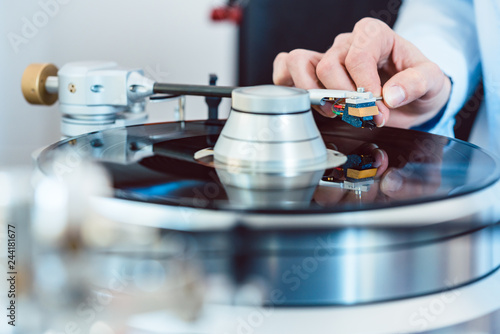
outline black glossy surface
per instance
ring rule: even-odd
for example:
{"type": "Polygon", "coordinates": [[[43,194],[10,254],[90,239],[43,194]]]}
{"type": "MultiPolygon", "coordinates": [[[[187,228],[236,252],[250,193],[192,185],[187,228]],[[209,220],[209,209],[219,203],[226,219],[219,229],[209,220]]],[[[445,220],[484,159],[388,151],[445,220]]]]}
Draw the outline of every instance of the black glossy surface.
{"type": "MultiPolygon", "coordinates": [[[[66,156],[91,157],[103,163],[112,175],[117,197],[150,202],[195,207],[222,209],[254,209],[266,211],[274,209],[307,212],[332,212],[380,208],[438,200],[452,196],[459,196],[482,189],[490,185],[499,178],[499,169],[496,160],[480,149],[468,143],[420,132],[390,128],[374,129],[356,129],[342,122],[332,120],[319,126],[326,145],[347,155],[358,154],[371,154],[384,158],[377,174],[372,184],[366,184],[363,190],[342,189],[339,185],[345,178],[338,178],[338,172],[326,171],[330,175],[335,175],[337,185],[333,187],[318,186],[311,200],[280,203],[278,194],[276,203],[268,203],[265,208],[252,207],[252,203],[243,204],[239,201],[230,201],[214,169],[200,164],[194,160],[193,154],[197,151],[214,145],[223,125],[207,125],[203,122],[169,123],[130,127],[126,129],[114,129],[86,135],[54,144],[43,152],[39,158],[40,168],[47,173],[60,173],[60,164],[54,164],[50,161],[61,152],[66,156]],[[401,182],[399,187],[390,182],[389,173],[401,182]],[[143,151],[153,150],[146,157],[143,151]],[[373,151],[378,145],[378,152],[373,151]]],[[[289,194],[291,190],[287,189],[283,193],[289,194]]]]}

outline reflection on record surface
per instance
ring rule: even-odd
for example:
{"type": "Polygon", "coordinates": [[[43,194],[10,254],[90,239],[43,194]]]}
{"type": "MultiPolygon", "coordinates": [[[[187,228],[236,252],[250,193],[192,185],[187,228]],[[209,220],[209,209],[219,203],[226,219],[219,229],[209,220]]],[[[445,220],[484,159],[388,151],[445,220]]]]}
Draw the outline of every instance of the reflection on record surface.
{"type": "Polygon", "coordinates": [[[148,202],[204,208],[247,210],[251,209],[268,211],[273,209],[312,212],[333,212],[390,207],[432,201],[475,192],[491,185],[499,178],[499,169],[496,160],[480,149],[465,142],[420,132],[390,128],[372,129],[357,129],[336,120],[332,120],[318,126],[328,149],[339,151],[347,156],[347,163],[336,168],[305,173],[287,173],[259,174],[248,172],[226,170],[222,173],[215,168],[199,162],[193,157],[196,152],[214,146],[223,124],[208,125],[201,121],[181,123],[164,123],[109,130],[85,135],[55,144],[43,152],[39,159],[39,165],[44,173],[63,173],[80,159],[92,158],[103,163],[112,175],[117,197],[148,202]],[[244,187],[245,179],[270,185],[265,189],[244,187]]]}

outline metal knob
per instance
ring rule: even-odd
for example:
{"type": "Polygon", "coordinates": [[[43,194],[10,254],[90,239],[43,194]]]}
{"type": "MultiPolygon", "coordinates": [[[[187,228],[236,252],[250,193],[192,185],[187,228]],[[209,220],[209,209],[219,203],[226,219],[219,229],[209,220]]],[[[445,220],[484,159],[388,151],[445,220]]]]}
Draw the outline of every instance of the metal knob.
{"type": "Polygon", "coordinates": [[[40,63],[35,63],[29,65],[25,70],[22,77],[21,84],[22,92],[26,101],[31,104],[52,105],[57,101],[58,97],[57,90],[47,89],[47,82],[50,77],[57,78],[58,68],[52,64],[48,63],[38,64],[40,63]]]}

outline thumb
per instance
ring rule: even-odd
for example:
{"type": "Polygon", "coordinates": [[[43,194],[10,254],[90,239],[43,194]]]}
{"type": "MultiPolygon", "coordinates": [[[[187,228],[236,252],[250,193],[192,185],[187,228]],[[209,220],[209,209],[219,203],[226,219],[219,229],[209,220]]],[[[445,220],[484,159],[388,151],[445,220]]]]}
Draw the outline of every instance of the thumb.
{"type": "Polygon", "coordinates": [[[433,83],[442,73],[440,69],[433,63],[427,62],[418,65],[414,67],[408,68],[398,73],[385,83],[383,90],[383,98],[386,105],[392,109],[406,105],[430,93],[433,93],[433,83]]]}

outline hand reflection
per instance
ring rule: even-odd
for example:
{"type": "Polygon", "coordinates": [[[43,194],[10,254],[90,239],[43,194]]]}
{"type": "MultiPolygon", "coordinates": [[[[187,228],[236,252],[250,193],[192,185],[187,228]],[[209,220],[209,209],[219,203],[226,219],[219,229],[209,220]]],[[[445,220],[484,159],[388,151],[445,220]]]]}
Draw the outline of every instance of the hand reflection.
{"type": "Polygon", "coordinates": [[[322,206],[331,206],[339,203],[356,204],[391,201],[392,199],[399,200],[416,199],[436,193],[441,184],[441,168],[437,167],[442,164],[443,147],[440,142],[432,143],[420,141],[416,139],[414,147],[400,147],[395,149],[398,145],[389,146],[389,153],[374,143],[363,145],[357,148],[349,147],[342,147],[342,152],[351,152],[349,157],[357,155],[363,157],[370,156],[373,162],[371,166],[378,169],[373,178],[350,180],[346,175],[346,165],[327,174],[329,182],[322,182],[315,192],[314,197],[315,202],[322,206]],[[392,160],[388,161],[390,155],[392,160]]]}
{"type": "Polygon", "coordinates": [[[416,198],[426,195],[430,195],[436,192],[441,184],[441,168],[436,168],[436,165],[442,165],[442,150],[432,150],[427,151],[419,149],[414,149],[412,153],[406,160],[402,162],[399,168],[391,167],[381,176],[379,185],[381,193],[391,198],[403,200],[405,199],[416,198]]]}

